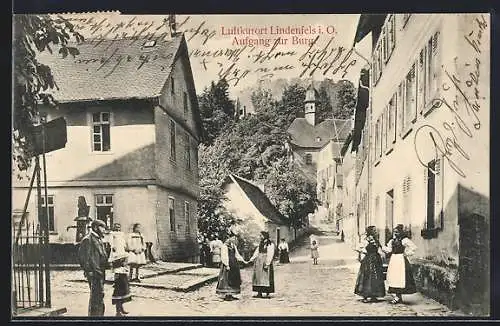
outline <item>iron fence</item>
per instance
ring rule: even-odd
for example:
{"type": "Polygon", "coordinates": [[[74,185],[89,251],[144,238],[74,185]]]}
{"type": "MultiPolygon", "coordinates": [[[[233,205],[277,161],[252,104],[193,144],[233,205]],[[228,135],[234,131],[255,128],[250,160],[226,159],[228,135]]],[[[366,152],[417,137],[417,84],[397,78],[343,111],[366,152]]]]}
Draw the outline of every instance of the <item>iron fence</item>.
{"type": "Polygon", "coordinates": [[[48,275],[47,270],[48,266],[44,262],[45,237],[41,231],[39,224],[31,223],[25,223],[25,225],[18,225],[19,230],[13,230],[12,240],[12,280],[13,312],[16,314],[25,310],[46,307],[50,298],[46,285],[48,275]]]}

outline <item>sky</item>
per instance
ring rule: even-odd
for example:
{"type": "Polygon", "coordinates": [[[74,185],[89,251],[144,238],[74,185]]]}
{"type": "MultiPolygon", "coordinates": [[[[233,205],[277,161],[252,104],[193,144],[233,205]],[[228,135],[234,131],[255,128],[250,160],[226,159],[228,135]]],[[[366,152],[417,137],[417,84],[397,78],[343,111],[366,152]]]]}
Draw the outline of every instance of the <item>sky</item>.
{"type": "MultiPolygon", "coordinates": [[[[196,90],[199,95],[211,81],[216,81],[223,77],[230,83],[230,95],[235,96],[239,91],[257,84],[261,80],[271,80],[277,78],[300,78],[318,81],[328,78],[334,80],[347,79],[357,85],[360,69],[367,64],[366,58],[370,57],[370,42],[365,40],[356,46],[356,53],[351,51],[359,14],[321,14],[227,15],[176,15],[177,31],[184,32],[187,42],[196,90]]],[[[146,37],[150,32],[156,35],[169,34],[168,15],[122,15],[118,12],[102,13],[64,14],[64,18],[70,18],[82,35],[87,38],[94,37],[114,38],[122,36],[141,35],[146,37]]]]}

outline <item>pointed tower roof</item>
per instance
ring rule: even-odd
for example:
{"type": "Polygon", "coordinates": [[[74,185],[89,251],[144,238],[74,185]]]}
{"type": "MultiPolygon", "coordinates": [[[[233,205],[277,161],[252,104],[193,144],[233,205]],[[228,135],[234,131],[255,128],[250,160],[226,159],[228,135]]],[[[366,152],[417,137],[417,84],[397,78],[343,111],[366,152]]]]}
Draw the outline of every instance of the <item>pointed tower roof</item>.
{"type": "Polygon", "coordinates": [[[318,102],[319,97],[319,93],[318,92],[315,88],[312,79],[306,91],[304,103],[313,102],[318,102]]]}

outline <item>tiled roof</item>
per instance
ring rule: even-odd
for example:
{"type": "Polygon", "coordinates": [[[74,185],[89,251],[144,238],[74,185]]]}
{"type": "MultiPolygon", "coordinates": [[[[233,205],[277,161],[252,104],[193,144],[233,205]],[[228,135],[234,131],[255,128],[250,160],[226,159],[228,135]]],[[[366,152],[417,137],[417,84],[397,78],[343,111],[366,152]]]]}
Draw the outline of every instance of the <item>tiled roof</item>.
{"type": "Polygon", "coordinates": [[[332,139],[335,141],[343,142],[348,136],[351,130],[351,121],[342,119],[326,119],[318,125],[313,126],[307,122],[306,118],[296,118],[292,123],[288,129],[288,132],[291,137],[291,142],[299,147],[314,148],[321,148],[332,139]]]}
{"type": "Polygon", "coordinates": [[[116,40],[88,40],[79,44],[71,44],[81,52],[74,58],[69,54],[65,59],[56,51],[52,54],[46,51],[39,53],[37,57],[40,62],[47,65],[51,68],[58,88],[50,91],[59,102],[70,102],[100,100],[125,99],[135,98],[139,99],[152,98],[159,96],[164,85],[169,75],[177,53],[184,37],[176,37],[170,40],[159,40],[154,46],[146,47],[145,40],[122,39],[116,40]]]}
{"type": "Polygon", "coordinates": [[[258,210],[264,216],[269,220],[279,225],[283,225],[287,223],[286,219],[270,201],[269,199],[260,188],[249,181],[233,174],[228,177],[240,187],[247,197],[258,210]]]}

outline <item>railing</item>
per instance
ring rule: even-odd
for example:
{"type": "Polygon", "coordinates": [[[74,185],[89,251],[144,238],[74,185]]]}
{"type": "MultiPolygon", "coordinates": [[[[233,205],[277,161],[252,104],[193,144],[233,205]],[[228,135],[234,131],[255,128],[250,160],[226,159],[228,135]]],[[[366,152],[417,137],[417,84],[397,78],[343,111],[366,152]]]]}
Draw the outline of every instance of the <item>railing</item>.
{"type": "Polygon", "coordinates": [[[12,243],[12,260],[13,264],[12,269],[12,282],[13,310],[15,314],[24,310],[39,308],[47,306],[47,299],[50,300],[50,296],[46,291],[46,266],[43,259],[44,255],[43,251],[44,247],[44,238],[40,230],[40,226],[33,223],[25,223],[25,226],[19,224],[20,230],[13,230],[12,243]]]}

